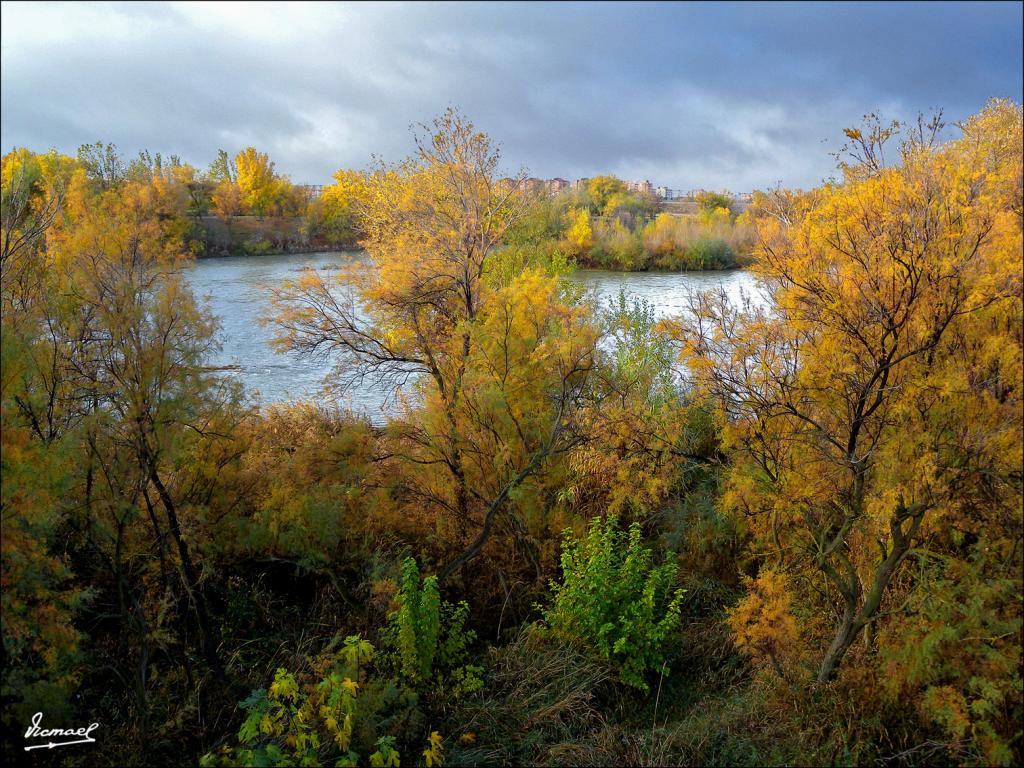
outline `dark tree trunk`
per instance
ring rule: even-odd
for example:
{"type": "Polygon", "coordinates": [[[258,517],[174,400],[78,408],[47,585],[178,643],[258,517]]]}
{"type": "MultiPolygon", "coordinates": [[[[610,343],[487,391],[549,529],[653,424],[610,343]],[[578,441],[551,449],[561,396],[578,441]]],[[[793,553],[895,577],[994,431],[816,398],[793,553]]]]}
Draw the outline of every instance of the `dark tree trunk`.
{"type": "Polygon", "coordinates": [[[182,563],[188,595],[195,609],[202,640],[204,655],[211,669],[220,680],[225,680],[226,676],[218,655],[201,583],[187,544],[182,536],[174,502],[159,476],[155,465],[150,463],[150,477],[165,509],[169,524],[168,531],[173,537],[176,543],[182,563]]]}

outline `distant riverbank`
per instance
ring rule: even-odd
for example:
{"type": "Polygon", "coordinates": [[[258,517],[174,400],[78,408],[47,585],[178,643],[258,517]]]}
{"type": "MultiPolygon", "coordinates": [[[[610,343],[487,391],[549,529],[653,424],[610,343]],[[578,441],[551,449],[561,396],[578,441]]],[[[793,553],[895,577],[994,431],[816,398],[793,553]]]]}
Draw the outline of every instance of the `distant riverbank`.
{"type": "Polygon", "coordinates": [[[202,216],[193,219],[194,225],[192,240],[196,245],[197,258],[236,256],[283,255],[350,251],[358,248],[357,243],[337,243],[329,241],[317,233],[309,231],[307,222],[303,217],[245,216],[220,217],[216,216],[202,216]]]}
{"type": "MultiPolygon", "coordinates": [[[[218,217],[202,217],[196,220],[202,231],[192,238],[200,246],[194,250],[196,258],[201,260],[213,258],[267,256],[301,256],[313,254],[337,254],[361,252],[357,243],[336,244],[323,242],[321,238],[310,238],[301,231],[301,220],[290,218],[238,216],[225,219],[218,217]]],[[[705,262],[695,260],[683,267],[660,262],[621,263],[609,258],[608,263],[598,263],[586,258],[577,259],[577,269],[585,271],[606,271],[626,274],[700,272],[725,272],[744,268],[747,264],[726,259],[710,258],[705,262]]]]}

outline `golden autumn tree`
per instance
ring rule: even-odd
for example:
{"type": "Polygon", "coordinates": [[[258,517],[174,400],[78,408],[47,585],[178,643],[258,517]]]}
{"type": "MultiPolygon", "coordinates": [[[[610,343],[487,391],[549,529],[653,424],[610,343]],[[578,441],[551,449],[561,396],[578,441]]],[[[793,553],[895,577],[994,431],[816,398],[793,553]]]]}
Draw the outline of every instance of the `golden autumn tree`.
{"type": "Polygon", "coordinates": [[[488,138],[457,112],[449,110],[417,137],[415,154],[404,162],[368,173],[358,196],[357,211],[368,260],[341,272],[338,283],[312,271],[277,295],[280,348],[310,353],[332,353],[338,362],[332,384],[344,388],[369,376],[391,389],[415,381],[405,416],[393,426],[402,467],[401,494],[413,515],[428,513],[453,557],[444,575],[450,574],[477,555],[488,540],[497,516],[504,511],[507,528],[522,535],[524,526],[509,510],[510,497],[522,496],[525,481],[539,471],[546,458],[569,444],[576,399],[586,380],[595,335],[581,310],[565,305],[557,279],[531,269],[504,285],[488,282],[490,268],[511,227],[521,217],[525,201],[516,184],[502,184],[497,175],[499,153],[488,138]]]}
{"type": "Polygon", "coordinates": [[[236,155],[235,159],[236,177],[234,181],[246,207],[257,215],[262,216],[271,209],[278,193],[278,178],[274,171],[274,164],[266,153],[258,152],[255,148],[250,146],[236,155]]]}
{"type": "MultiPolygon", "coordinates": [[[[112,540],[129,547],[140,527],[159,541],[161,576],[168,591],[177,589],[171,568],[180,568],[183,589],[181,622],[188,621],[189,610],[195,612],[203,652],[214,671],[219,668],[196,559],[187,541],[181,517],[187,504],[174,486],[182,471],[174,466],[176,455],[190,443],[192,437],[215,439],[228,431],[219,422],[232,393],[203,368],[205,355],[213,344],[213,322],[198,306],[175,267],[185,256],[182,234],[161,215],[161,185],[130,185],[92,201],[74,227],[56,238],[65,267],[59,274],[74,297],[74,310],[86,319],[83,331],[91,339],[83,360],[71,359],[75,388],[87,392],[92,402],[84,423],[88,455],[86,470],[105,480],[104,486],[86,481],[83,513],[92,519],[88,531],[105,531],[112,540]],[[102,487],[118,489],[113,495],[100,492],[102,487]]],[[[111,553],[110,562],[122,590],[130,590],[131,572],[111,553]]],[[[144,603],[129,613],[144,621],[144,603]]]]}
{"type": "MultiPolygon", "coordinates": [[[[59,211],[42,230],[12,250],[4,265],[0,441],[3,445],[4,595],[5,699],[16,683],[26,707],[57,706],[47,698],[77,682],[64,668],[79,636],[68,616],[74,609],[120,622],[116,643],[102,652],[130,662],[123,680],[145,751],[153,734],[150,723],[153,670],[161,663],[164,673],[193,675],[190,647],[198,646],[215,674],[221,670],[201,578],[201,566],[191,533],[198,522],[195,500],[211,445],[225,441],[232,430],[231,388],[204,369],[204,356],[212,342],[213,324],[194,301],[176,269],[186,257],[187,192],[169,173],[114,181],[107,188],[77,163],[40,155],[41,184],[32,206],[45,214],[54,189],[61,189],[59,211]],[[68,559],[89,584],[92,601],[83,610],[79,591],[69,587],[68,559]],[[7,281],[8,267],[34,279],[7,281]],[[38,681],[32,675],[41,665],[47,674],[38,681]]],[[[22,235],[39,220],[27,216],[20,228],[22,235]]]]}
{"type": "Polygon", "coordinates": [[[728,195],[707,191],[702,191],[697,194],[694,200],[697,204],[701,212],[708,215],[717,214],[719,210],[724,210],[727,217],[730,213],[734,202],[728,195]]]}
{"type": "Polygon", "coordinates": [[[0,693],[5,703],[2,725],[18,727],[39,708],[68,715],[70,694],[81,677],[74,667],[82,634],[72,623],[86,593],[74,583],[65,556],[50,546],[61,521],[61,497],[71,472],[73,454],[57,441],[64,418],[49,402],[50,388],[33,386],[33,353],[39,351],[39,329],[47,317],[41,306],[53,288],[46,273],[45,234],[62,212],[68,175],[76,161],[54,152],[41,156],[20,148],[2,158],[2,257],[0,261],[0,474],[0,513],[4,532],[0,540],[0,625],[4,661],[0,681],[0,693]],[[34,419],[24,419],[27,408],[44,415],[34,419]]]}
{"type": "MultiPolygon", "coordinates": [[[[32,252],[39,244],[45,232],[59,212],[63,198],[63,179],[48,179],[44,169],[46,158],[41,158],[25,149],[16,149],[3,158],[2,173],[2,218],[0,222],[0,264],[6,269],[14,269],[13,260],[22,252],[32,252]]],[[[51,163],[57,159],[56,153],[52,154],[51,163]]]]}
{"type": "Polygon", "coordinates": [[[223,181],[212,190],[211,200],[214,213],[218,216],[225,219],[242,214],[245,207],[241,190],[237,182],[223,181]]]}
{"type": "MultiPolygon", "coordinates": [[[[944,144],[936,141],[939,123],[920,124],[901,145],[897,165],[884,165],[882,145],[896,133],[892,127],[847,131],[855,158],[844,166],[844,180],[805,196],[777,195],[762,200],[755,270],[769,296],[768,306],[732,306],[723,295],[703,295],[694,302],[695,319],[678,327],[697,385],[721,403],[726,442],[735,455],[723,503],[746,519],[764,555],[805,583],[825,586],[835,621],[816,672],[819,682],[832,679],[855,639],[867,631],[869,640],[890,614],[929,597],[927,590],[915,591],[913,573],[936,568],[935,579],[948,570],[930,552],[955,561],[975,562],[980,552],[996,552],[997,572],[1020,568],[1021,500],[1021,108],[996,100],[962,126],[962,137],[944,144]]],[[[1006,653],[1006,637],[986,640],[1006,653]]]]}
{"type": "Polygon", "coordinates": [[[616,176],[605,175],[592,178],[587,182],[587,189],[596,212],[599,215],[604,215],[610,212],[609,204],[616,195],[623,195],[626,191],[626,185],[616,176]]]}
{"type": "Polygon", "coordinates": [[[586,254],[590,249],[593,243],[593,233],[589,211],[581,208],[568,211],[566,217],[568,227],[565,233],[566,248],[570,256],[578,256],[586,254]]]}
{"type": "Polygon", "coordinates": [[[363,173],[346,169],[339,169],[333,176],[335,183],[324,188],[320,196],[309,203],[307,210],[310,234],[324,237],[328,242],[346,245],[351,245],[357,241],[360,234],[358,218],[358,207],[366,189],[366,179],[363,173]]]}

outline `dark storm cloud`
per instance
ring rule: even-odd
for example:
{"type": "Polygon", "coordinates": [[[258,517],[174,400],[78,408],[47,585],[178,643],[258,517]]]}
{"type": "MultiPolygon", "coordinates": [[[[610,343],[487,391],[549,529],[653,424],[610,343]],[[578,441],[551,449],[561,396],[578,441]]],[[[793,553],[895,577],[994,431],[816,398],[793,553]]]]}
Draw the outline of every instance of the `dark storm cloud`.
{"type": "Polygon", "coordinates": [[[900,118],[940,105],[954,119],[977,111],[990,95],[1022,98],[1020,3],[742,4],[391,5],[323,4],[309,6],[148,4],[4,4],[2,32],[2,142],[5,149],[17,145],[73,151],[83,142],[112,141],[127,153],[146,146],[205,166],[220,146],[233,152],[250,143],[268,152],[295,181],[322,182],[338,167],[365,167],[373,153],[394,160],[409,152],[408,126],[456,104],[502,144],[510,168],[526,164],[535,175],[575,177],[606,171],[681,187],[704,186],[745,190],[775,183],[810,186],[831,172],[830,149],[843,128],[873,109],[900,118]]]}

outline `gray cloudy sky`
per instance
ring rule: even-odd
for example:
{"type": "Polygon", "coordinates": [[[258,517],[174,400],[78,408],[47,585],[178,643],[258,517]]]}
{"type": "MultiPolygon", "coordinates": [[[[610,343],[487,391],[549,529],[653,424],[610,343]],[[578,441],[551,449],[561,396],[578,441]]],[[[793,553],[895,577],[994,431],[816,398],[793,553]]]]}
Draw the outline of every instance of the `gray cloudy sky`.
{"type": "Polygon", "coordinates": [[[976,112],[990,95],[1022,99],[1022,4],[1014,3],[466,4],[2,3],[2,145],[74,152],[82,142],[111,141],[128,155],[144,147],[206,166],[220,146],[233,153],[249,143],[266,152],[295,182],[322,183],[339,167],[365,168],[372,153],[396,161],[410,150],[408,126],[456,104],[501,144],[509,170],[525,165],[533,175],[572,178],[606,172],[681,188],[704,187],[743,191],[777,183],[807,187],[830,175],[841,130],[874,109],[899,119],[940,105],[953,120],[976,112]]]}

